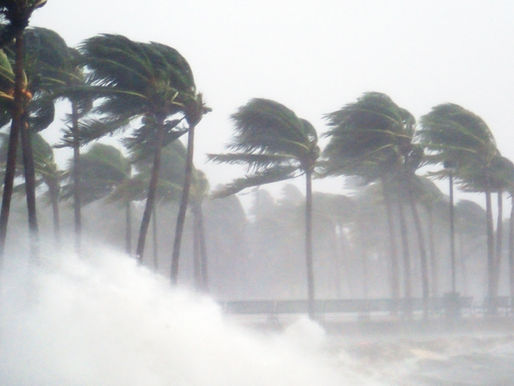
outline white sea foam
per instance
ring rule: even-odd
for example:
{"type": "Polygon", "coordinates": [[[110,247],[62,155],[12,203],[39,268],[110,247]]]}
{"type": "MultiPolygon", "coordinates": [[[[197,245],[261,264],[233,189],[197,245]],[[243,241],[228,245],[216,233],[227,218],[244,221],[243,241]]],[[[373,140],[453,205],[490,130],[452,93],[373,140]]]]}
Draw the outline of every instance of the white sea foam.
{"type": "Polygon", "coordinates": [[[94,252],[79,260],[73,253],[45,254],[38,265],[22,264],[22,259],[5,267],[2,276],[0,303],[0,385],[160,385],[187,386],[323,386],[369,384],[326,351],[328,338],[320,326],[302,318],[282,333],[267,335],[241,327],[223,315],[216,303],[210,299],[182,289],[172,289],[166,280],[137,265],[135,261],[120,253],[97,247],[94,252]]]}

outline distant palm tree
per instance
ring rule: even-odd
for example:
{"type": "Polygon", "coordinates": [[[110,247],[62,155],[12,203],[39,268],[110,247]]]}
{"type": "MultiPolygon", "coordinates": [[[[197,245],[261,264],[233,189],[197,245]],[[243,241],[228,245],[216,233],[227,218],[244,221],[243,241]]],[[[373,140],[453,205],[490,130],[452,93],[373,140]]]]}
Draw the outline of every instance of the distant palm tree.
{"type": "Polygon", "coordinates": [[[309,316],[314,318],[314,280],[312,250],[312,175],[320,152],[317,142],[317,135],[313,126],[307,121],[296,116],[294,112],[283,105],[274,101],[266,99],[252,99],[231,116],[235,124],[235,135],[232,142],[227,147],[230,153],[210,155],[210,159],[216,162],[247,165],[249,173],[245,177],[237,179],[217,192],[215,196],[222,197],[234,194],[246,188],[289,179],[305,174],[306,186],[305,217],[305,250],[307,275],[309,316]]]}
{"type": "Polygon", "coordinates": [[[139,123],[139,127],[133,133],[134,142],[149,142],[154,146],[154,156],[151,177],[149,183],[148,192],[137,244],[136,255],[140,262],[143,257],[146,236],[155,199],[160,166],[161,150],[164,145],[176,139],[188,130],[176,128],[184,117],[190,124],[199,121],[195,106],[199,102],[192,73],[188,63],[175,49],[158,43],[145,44],[132,41],[123,36],[106,34],[94,37],[85,41],[81,47],[81,51],[85,58],[85,63],[91,71],[89,93],[94,93],[100,102],[95,111],[104,115],[101,120],[89,120],[88,125],[83,125],[84,137],[94,139],[117,130],[126,129],[130,123],[139,123]],[[177,115],[182,116],[177,119],[169,119],[177,115]]]}
{"type": "MultiPolygon", "coordinates": [[[[131,166],[129,160],[124,157],[120,150],[113,146],[99,143],[95,143],[81,158],[81,168],[82,174],[79,187],[82,197],[81,204],[86,205],[92,202],[109,197],[117,189],[131,178],[131,166]]],[[[63,187],[63,198],[68,199],[74,196],[75,189],[74,168],[76,164],[73,159],[68,169],[69,183],[63,187]]],[[[122,200],[127,212],[127,238],[130,234],[130,200],[122,200]]],[[[131,253],[128,239],[126,239],[126,245],[127,253],[131,253]]]]}
{"type": "Polygon", "coordinates": [[[447,212],[446,205],[444,201],[444,195],[434,183],[428,177],[416,177],[416,183],[419,187],[416,191],[417,201],[425,210],[427,216],[428,228],[428,240],[430,275],[430,290],[433,297],[437,297],[439,294],[439,269],[434,232],[434,211],[438,217],[443,206],[446,214],[447,212]]]}
{"type": "MultiPolygon", "coordinates": [[[[491,192],[495,190],[493,178],[493,165],[499,154],[492,134],[488,126],[480,117],[458,105],[448,103],[436,106],[427,114],[421,118],[422,129],[420,133],[421,141],[428,151],[428,161],[433,164],[449,163],[455,166],[455,177],[466,190],[481,191],[485,193],[486,201],[487,231],[488,291],[488,297],[492,298],[494,291],[494,235],[492,215],[491,192]]],[[[443,169],[440,173],[447,174],[443,169]]]]}

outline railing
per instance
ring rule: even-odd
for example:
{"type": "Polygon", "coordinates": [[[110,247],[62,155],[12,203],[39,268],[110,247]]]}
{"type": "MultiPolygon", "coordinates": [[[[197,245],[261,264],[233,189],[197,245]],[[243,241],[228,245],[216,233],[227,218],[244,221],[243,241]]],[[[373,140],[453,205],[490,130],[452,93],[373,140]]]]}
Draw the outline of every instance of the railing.
{"type": "MultiPolygon", "coordinates": [[[[339,313],[348,313],[397,312],[423,311],[424,307],[423,298],[399,299],[381,298],[383,299],[319,299],[314,301],[314,309],[316,314],[339,313]]],[[[225,312],[236,314],[263,314],[272,315],[285,314],[308,313],[308,300],[252,300],[250,301],[234,301],[220,302],[225,312]]],[[[460,312],[477,313],[486,313],[490,302],[486,299],[480,304],[475,303],[472,297],[452,297],[430,298],[428,304],[429,313],[444,313],[450,310],[460,312]]],[[[510,297],[494,297],[495,308],[503,313],[511,313],[513,303],[510,297]]]]}

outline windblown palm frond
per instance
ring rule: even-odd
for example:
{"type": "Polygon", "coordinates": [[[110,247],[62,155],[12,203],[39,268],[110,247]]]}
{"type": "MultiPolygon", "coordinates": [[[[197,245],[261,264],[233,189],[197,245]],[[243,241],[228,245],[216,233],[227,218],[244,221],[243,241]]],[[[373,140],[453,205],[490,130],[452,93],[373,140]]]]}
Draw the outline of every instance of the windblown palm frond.
{"type": "Polygon", "coordinates": [[[222,198],[239,192],[247,188],[290,179],[299,176],[298,169],[293,166],[273,166],[246,176],[243,178],[239,178],[220,188],[215,190],[213,194],[212,193],[213,198],[222,198]]]}
{"type": "Polygon", "coordinates": [[[215,196],[224,196],[236,193],[248,187],[279,181],[299,176],[307,171],[311,172],[319,155],[319,148],[317,144],[317,135],[313,126],[307,121],[297,117],[295,113],[283,105],[274,101],[266,99],[253,99],[231,116],[235,124],[235,135],[232,142],[226,146],[231,152],[224,154],[209,154],[209,159],[218,163],[238,164],[245,165],[250,173],[243,178],[238,179],[218,191],[215,196]]]}
{"type": "Polygon", "coordinates": [[[376,92],[369,92],[360,97],[356,102],[348,104],[341,109],[325,116],[328,122],[329,128],[325,136],[331,138],[324,151],[324,155],[327,160],[325,174],[334,175],[347,175],[360,176],[371,181],[393,169],[399,162],[405,147],[411,145],[415,121],[412,115],[406,110],[396,105],[387,95],[376,92]]]}

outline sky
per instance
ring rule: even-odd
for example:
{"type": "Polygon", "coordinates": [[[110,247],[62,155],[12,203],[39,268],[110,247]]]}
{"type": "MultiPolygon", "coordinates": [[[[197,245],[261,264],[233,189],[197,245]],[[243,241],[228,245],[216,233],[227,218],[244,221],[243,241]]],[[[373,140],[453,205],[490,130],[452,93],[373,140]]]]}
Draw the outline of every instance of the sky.
{"type": "MultiPolygon", "coordinates": [[[[397,103],[419,118],[437,104],[449,102],[456,103],[481,116],[489,125],[504,156],[514,160],[514,43],[514,1],[510,0],[360,0],[344,1],[320,0],[316,1],[264,0],[197,0],[177,1],[48,0],[48,4],[34,13],[30,25],[53,29],[61,35],[71,47],[78,45],[82,40],[100,33],[118,33],[138,41],[156,41],[176,48],[190,62],[198,88],[213,111],[205,116],[198,128],[195,164],[207,174],[212,186],[227,182],[243,173],[242,169],[205,163],[205,154],[222,152],[232,133],[230,115],[252,98],[259,97],[274,99],[295,111],[297,115],[310,121],[321,135],[326,129],[322,116],[354,101],[366,91],[385,92],[397,103]]],[[[342,179],[316,180],[313,189],[338,192],[343,186],[342,179]]],[[[60,121],[46,135],[56,141],[60,121]]]]}

